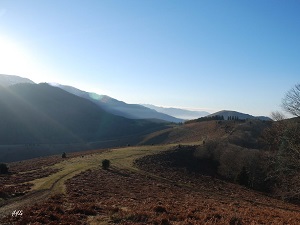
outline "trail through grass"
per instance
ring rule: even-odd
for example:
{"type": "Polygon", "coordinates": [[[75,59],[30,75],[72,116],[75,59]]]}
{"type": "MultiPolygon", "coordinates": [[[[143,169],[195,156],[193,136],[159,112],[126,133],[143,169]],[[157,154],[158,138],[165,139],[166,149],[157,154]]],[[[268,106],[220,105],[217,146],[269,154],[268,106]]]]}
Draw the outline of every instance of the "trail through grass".
{"type": "Polygon", "coordinates": [[[86,170],[96,168],[100,166],[103,159],[107,159],[111,161],[111,165],[116,167],[129,169],[136,170],[133,166],[134,160],[138,158],[146,155],[153,154],[170,149],[173,145],[163,145],[159,146],[141,146],[113,149],[103,152],[98,153],[96,152],[89,155],[79,156],[79,157],[67,159],[64,161],[54,165],[52,167],[60,170],[60,171],[49,176],[31,181],[34,185],[31,191],[50,190],[52,194],[65,193],[65,189],[64,182],[77,174],[86,170]]]}

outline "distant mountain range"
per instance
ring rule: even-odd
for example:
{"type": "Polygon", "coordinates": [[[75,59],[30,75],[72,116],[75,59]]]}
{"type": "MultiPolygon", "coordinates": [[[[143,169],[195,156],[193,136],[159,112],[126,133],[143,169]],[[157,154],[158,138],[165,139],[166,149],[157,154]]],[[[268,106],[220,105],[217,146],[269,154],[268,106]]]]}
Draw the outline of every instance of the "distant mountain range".
{"type": "MultiPolygon", "coordinates": [[[[226,120],[230,116],[236,116],[241,119],[257,118],[263,120],[272,120],[268,117],[262,116],[257,117],[247,114],[234,111],[225,110],[211,114],[205,111],[194,111],[177,108],[171,108],[159,107],[154,105],[148,104],[128,104],[124,102],[110,97],[106,95],[100,95],[95,93],[89,92],[84,91],[71,86],[64,85],[58,84],[49,84],[59,88],[79,97],[86,99],[94,103],[107,112],[120,116],[131,119],[148,119],[179,123],[185,120],[189,120],[198,118],[206,116],[223,115],[226,120]]],[[[6,75],[0,74],[0,85],[6,87],[17,84],[24,83],[31,84],[35,83],[29,79],[17,76],[11,75],[6,75]]]]}
{"type": "MultiPolygon", "coordinates": [[[[184,120],[164,113],[158,112],[154,110],[138,104],[128,104],[124,102],[110,97],[106,95],[101,95],[94,93],[83,91],[74,87],[65,85],[57,84],[50,84],[50,85],[58,87],[70,93],[75,95],[86,99],[96,104],[106,111],[115,115],[122,116],[126,118],[133,119],[153,119],[177,123],[183,122],[184,120]]],[[[17,76],[11,75],[6,75],[0,74],[0,85],[6,87],[17,84],[24,83],[34,84],[34,82],[29,79],[17,76]]]]}
{"type": "MultiPolygon", "coordinates": [[[[83,91],[70,86],[60,85],[52,86],[46,83],[36,84],[29,79],[16,76],[0,75],[0,161],[12,161],[35,157],[47,154],[57,153],[63,149],[67,151],[76,149],[81,150],[88,148],[110,147],[123,145],[128,143],[135,144],[139,143],[144,136],[153,132],[164,129],[170,125],[170,122],[183,122],[185,118],[203,117],[208,112],[196,112],[173,108],[164,108],[151,105],[144,106],[136,104],[128,104],[105,95],[100,95],[83,91]],[[181,120],[175,117],[181,117],[181,120]],[[46,149],[50,150],[46,153],[46,149]]],[[[235,116],[241,119],[251,119],[272,120],[267,117],[256,117],[238,112],[224,110],[207,116],[221,115],[226,119],[230,116],[235,116]]]]}
{"type": "Polygon", "coordinates": [[[236,117],[243,120],[246,119],[259,119],[265,121],[271,121],[272,119],[268,117],[264,116],[254,116],[247,114],[235,111],[223,110],[209,115],[206,117],[219,116],[223,116],[225,120],[228,120],[229,117],[236,117]]]}
{"type": "Polygon", "coordinates": [[[128,104],[122,101],[120,101],[105,95],[100,95],[95,93],[87,92],[78,89],[74,87],[59,84],[55,84],[55,86],[60,88],[68,92],[78,96],[86,99],[96,104],[106,111],[110,113],[132,119],[154,119],[178,123],[183,121],[183,119],[179,119],[164,113],[158,112],[154,110],[138,104],[128,104]]]}
{"type": "Polygon", "coordinates": [[[5,88],[0,88],[0,113],[1,117],[0,124],[0,144],[48,143],[87,142],[110,138],[117,138],[141,133],[147,129],[162,126],[161,124],[145,120],[133,120],[111,114],[102,109],[92,102],[69,93],[59,88],[51,86],[47,84],[33,84],[18,84],[5,88]]]}
{"type": "MultiPolygon", "coordinates": [[[[88,148],[100,148],[131,144],[136,144],[142,139],[143,135],[162,129],[166,128],[167,124],[148,120],[137,120],[129,119],[106,112],[105,110],[90,101],[67,92],[59,88],[44,84],[21,83],[6,87],[0,86],[0,161],[13,161],[40,156],[46,154],[46,149],[53,145],[47,153],[48,155],[56,153],[62,149],[56,146],[63,145],[72,145],[76,144],[82,146],[81,150],[88,148]]],[[[75,148],[68,146],[65,151],[75,150],[75,148]]]]}
{"type": "Polygon", "coordinates": [[[177,108],[171,108],[159,107],[154,105],[148,104],[141,104],[144,106],[157,111],[158,112],[164,113],[172,116],[175,117],[186,120],[195,119],[201,117],[203,117],[209,115],[209,113],[205,111],[194,111],[177,108]]]}

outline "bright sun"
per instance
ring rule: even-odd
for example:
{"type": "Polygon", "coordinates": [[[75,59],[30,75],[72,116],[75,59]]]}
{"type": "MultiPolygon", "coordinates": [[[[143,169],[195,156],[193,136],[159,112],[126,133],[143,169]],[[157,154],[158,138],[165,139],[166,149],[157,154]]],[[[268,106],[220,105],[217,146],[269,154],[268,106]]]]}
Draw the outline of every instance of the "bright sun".
{"type": "Polygon", "coordinates": [[[30,56],[23,50],[21,46],[18,46],[18,44],[10,40],[0,36],[0,74],[17,75],[27,75],[33,74],[34,70],[33,62],[30,56]]]}

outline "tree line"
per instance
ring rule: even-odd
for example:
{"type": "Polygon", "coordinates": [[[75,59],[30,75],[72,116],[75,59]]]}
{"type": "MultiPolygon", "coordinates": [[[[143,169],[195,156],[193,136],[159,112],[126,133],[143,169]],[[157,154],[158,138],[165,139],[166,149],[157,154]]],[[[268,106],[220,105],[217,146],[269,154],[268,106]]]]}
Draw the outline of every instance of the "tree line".
{"type": "MultiPolygon", "coordinates": [[[[221,121],[225,120],[224,116],[222,115],[216,115],[214,116],[210,116],[202,117],[197,119],[186,121],[185,124],[193,123],[195,122],[212,121],[221,121]]],[[[237,116],[229,116],[228,115],[227,120],[232,121],[246,121],[241,119],[237,116]]]]}

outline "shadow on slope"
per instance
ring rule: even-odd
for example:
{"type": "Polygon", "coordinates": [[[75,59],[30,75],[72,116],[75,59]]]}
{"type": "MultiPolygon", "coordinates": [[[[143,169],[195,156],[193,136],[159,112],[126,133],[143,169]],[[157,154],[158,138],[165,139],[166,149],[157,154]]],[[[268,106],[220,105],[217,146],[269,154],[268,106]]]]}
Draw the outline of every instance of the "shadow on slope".
{"type": "Polygon", "coordinates": [[[1,154],[0,159],[6,155],[12,153],[14,148],[18,153],[28,150],[28,155],[37,155],[33,152],[39,151],[44,147],[44,153],[40,152],[44,156],[52,153],[54,144],[60,150],[69,146],[73,147],[77,146],[80,151],[88,146],[95,147],[106,147],[117,146],[125,142],[132,140],[139,141],[138,137],[157,130],[165,128],[166,124],[145,120],[133,120],[110,114],[105,111],[93,103],[89,101],[47,84],[18,84],[6,88],[0,87],[0,144],[1,154]]]}

